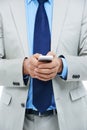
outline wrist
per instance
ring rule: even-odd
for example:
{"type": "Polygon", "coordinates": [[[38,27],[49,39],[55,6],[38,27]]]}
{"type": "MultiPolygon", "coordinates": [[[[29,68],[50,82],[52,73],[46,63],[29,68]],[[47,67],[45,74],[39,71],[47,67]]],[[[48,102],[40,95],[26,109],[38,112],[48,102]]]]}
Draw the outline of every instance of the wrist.
{"type": "Polygon", "coordinates": [[[27,71],[28,59],[26,56],[23,62],[23,75],[29,75],[27,71]]]}
{"type": "Polygon", "coordinates": [[[58,58],[58,69],[57,73],[60,74],[62,73],[63,67],[63,63],[61,58],[58,58]]]}
{"type": "Polygon", "coordinates": [[[61,78],[66,80],[67,78],[68,68],[66,60],[64,57],[60,57],[62,61],[62,65],[63,63],[62,67],[63,65],[62,71],[63,72],[59,73],[58,74],[61,78]]]}

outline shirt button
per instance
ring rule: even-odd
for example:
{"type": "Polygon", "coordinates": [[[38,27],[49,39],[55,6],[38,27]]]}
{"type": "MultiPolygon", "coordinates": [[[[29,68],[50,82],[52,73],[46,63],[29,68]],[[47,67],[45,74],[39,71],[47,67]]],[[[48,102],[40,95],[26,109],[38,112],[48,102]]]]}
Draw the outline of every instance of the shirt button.
{"type": "Polygon", "coordinates": [[[21,103],[21,105],[24,109],[25,106],[25,103],[21,103]]]}

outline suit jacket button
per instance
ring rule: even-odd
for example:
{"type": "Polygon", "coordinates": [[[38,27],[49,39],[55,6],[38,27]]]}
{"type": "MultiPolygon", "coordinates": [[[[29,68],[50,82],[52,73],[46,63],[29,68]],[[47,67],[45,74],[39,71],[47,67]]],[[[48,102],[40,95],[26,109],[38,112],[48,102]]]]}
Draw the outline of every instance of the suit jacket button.
{"type": "Polygon", "coordinates": [[[13,85],[18,85],[19,87],[20,83],[18,82],[13,82],[13,85]]]}
{"type": "Polygon", "coordinates": [[[25,106],[25,103],[21,103],[21,105],[24,109],[25,106]]]}

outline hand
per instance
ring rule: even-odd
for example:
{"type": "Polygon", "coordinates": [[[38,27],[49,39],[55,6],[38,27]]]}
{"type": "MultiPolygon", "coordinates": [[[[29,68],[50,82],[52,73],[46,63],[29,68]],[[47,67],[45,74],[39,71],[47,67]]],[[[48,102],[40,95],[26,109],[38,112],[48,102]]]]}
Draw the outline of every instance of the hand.
{"type": "Polygon", "coordinates": [[[53,52],[50,52],[46,55],[53,55],[53,59],[52,62],[40,62],[38,63],[38,67],[36,67],[34,71],[36,72],[34,73],[36,78],[40,80],[47,81],[52,79],[56,77],[55,76],[58,74],[56,73],[61,73],[63,68],[62,61],[61,59],[56,56],[53,52]]]}
{"type": "Polygon", "coordinates": [[[33,55],[29,58],[25,58],[23,64],[23,74],[25,75],[29,75],[33,78],[35,78],[35,74],[34,71],[37,67],[38,69],[38,57],[41,55],[39,54],[38,53],[33,55]]]}

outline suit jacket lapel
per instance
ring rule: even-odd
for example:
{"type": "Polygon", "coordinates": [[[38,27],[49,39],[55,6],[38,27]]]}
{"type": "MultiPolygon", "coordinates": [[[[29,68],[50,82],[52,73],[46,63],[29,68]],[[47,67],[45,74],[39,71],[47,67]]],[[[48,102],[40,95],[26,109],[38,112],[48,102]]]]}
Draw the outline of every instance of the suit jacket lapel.
{"type": "MultiPolygon", "coordinates": [[[[56,54],[57,52],[57,46],[59,45],[59,41],[60,37],[63,27],[64,21],[66,17],[67,10],[68,8],[69,0],[54,0],[53,12],[52,31],[51,46],[51,50],[55,52],[56,54]]],[[[28,40],[27,35],[26,19],[26,13],[25,4],[24,0],[19,0],[17,3],[16,0],[12,0],[10,6],[11,4],[11,11],[14,19],[15,25],[16,23],[17,30],[19,34],[20,40],[21,40],[25,55],[25,56],[29,56],[28,40]]]]}
{"type": "Polygon", "coordinates": [[[26,19],[26,13],[25,4],[24,0],[20,0],[16,1],[17,0],[12,0],[10,4],[12,16],[16,26],[19,36],[20,40],[22,44],[25,56],[29,56],[29,54],[28,41],[27,34],[26,19]]]}
{"type": "Polygon", "coordinates": [[[60,37],[63,27],[64,22],[66,17],[67,10],[68,8],[69,0],[54,0],[53,13],[53,17],[52,32],[51,46],[51,50],[56,53],[57,53],[57,49],[58,47],[57,46],[59,45],[59,41],[60,37]]]}

